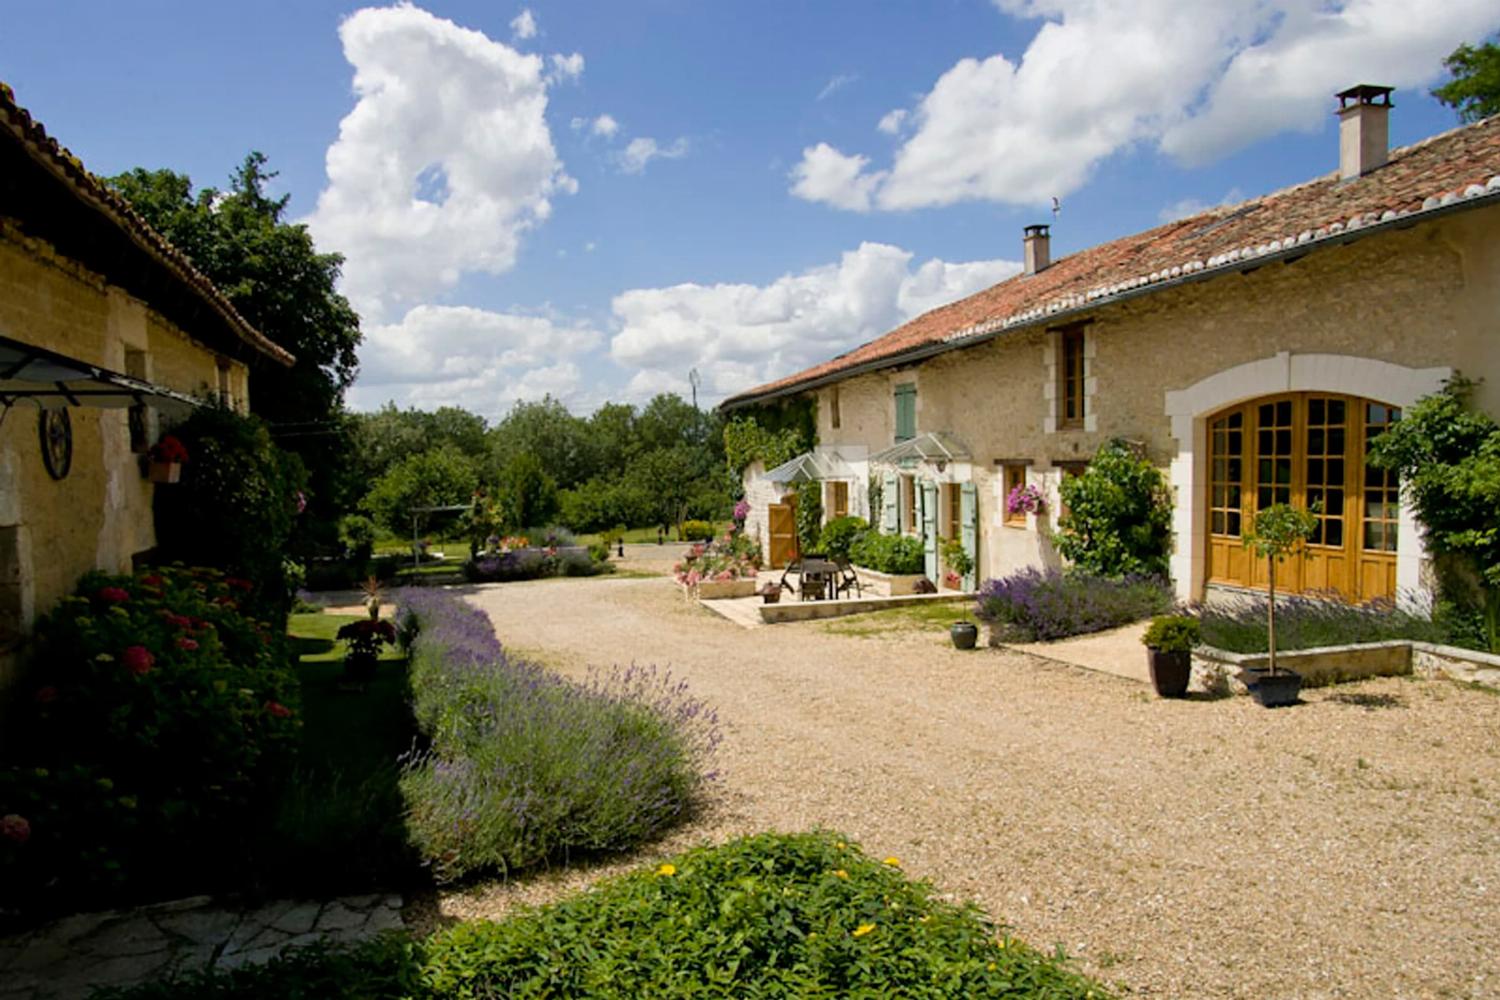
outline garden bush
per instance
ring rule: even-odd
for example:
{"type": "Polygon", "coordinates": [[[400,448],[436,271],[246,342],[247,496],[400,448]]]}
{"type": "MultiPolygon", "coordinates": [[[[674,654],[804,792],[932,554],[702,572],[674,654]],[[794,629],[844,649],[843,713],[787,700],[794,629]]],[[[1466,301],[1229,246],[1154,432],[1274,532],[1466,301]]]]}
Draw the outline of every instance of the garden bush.
{"type": "Polygon", "coordinates": [[[194,892],[215,880],[214,868],[244,845],[251,824],[293,762],[299,725],[297,679],[280,633],[242,613],[239,605],[254,585],[207,569],[163,568],[122,577],[91,573],[36,626],[37,656],[7,733],[11,765],[0,771],[0,816],[17,817],[25,834],[0,837],[0,909],[85,905],[175,892],[190,882],[194,892]]]}
{"type": "Polygon", "coordinates": [[[922,540],[916,537],[868,531],[854,541],[850,548],[850,561],[859,566],[885,574],[906,575],[923,573],[925,568],[925,554],[922,540]]]}
{"type": "Polygon", "coordinates": [[[346,951],[325,949],[291,952],[267,966],[212,976],[199,975],[118,995],[134,1000],[279,996],[512,998],[577,997],[603,998],[814,997],[1048,1000],[1106,1000],[1106,988],[1070,970],[1064,959],[1037,951],[1004,933],[973,906],[945,902],[927,883],[905,879],[895,858],[877,862],[834,833],[792,835],[763,834],[688,852],[656,867],[603,881],[592,890],[499,922],[472,922],[439,931],[419,945],[396,935],[346,951]],[[345,978],[362,984],[357,992],[344,985],[345,978]]]}
{"type": "MultiPolygon", "coordinates": [[[[1385,600],[1355,606],[1336,599],[1321,599],[1311,595],[1278,596],[1276,622],[1277,648],[1282,651],[1401,639],[1442,643],[1452,640],[1443,622],[1405,611],[1385,600]]],[[[1268,649],[1265,599],[1242,598],[1203,606],[1198,612],[1204,644],[1235,653],[1265,653],[1268,649]]]]}
{"type": "Polygon", "coordinates": [[[1174,595],[1167,582],[1157,577],[1104,578],[1077,572],[1029,568],[1003,578],[986,580],[979,590],[977,614],[992,625],[991,642],[1007,640],[1027,642],[1047,641],[1113,628],[1169,611],[1174,605],[1174,595]]]}
{"type": "Polygon", "coordinates": [[[832,559],[849,559],[851,547],[858,537],[870,529],[868,522],[858,516],[846,516],[830,520],[824,525],[818,543],[818,551],[824,552],[832,559]]]}
{"type": "Polygon", "coordinates": [[[713,539],[715,535],[715,529],[712,523],[704,520],[685,520],[681,526],[681,536],[683,540],[692,541],[708,541],[713,539]]]}
{"type": "Polygon", "coordinates": [[[576,852],[620,849],[640,842],[687,815],[704,778],[700,769],[719,741],[715,714],[662,671],[639,666],[597,673],[586,683],[575,683],[503,651],[486,616],[450,594],[410,589],[401,598],[402,635],[409,638],[414,716],[431,747],[408,760],[402,778],[410,834],[437,877],[445,881],[479,873],[512,871],[576,852]]]}
{"type": "Polygon", "coordinates": [[[1092,575],[1109,577],[1165,575],[1170,547],[1172,507],[1170,490],[1160,471],[1130,445],[1122,441],[1111,441],[1101,448],[1081,476],[1063,478],[1059,491],[1067,512],[1060,518],[1055,543],[1059,552],[1077,568],[1092,575]]]}
{"type": "Polygon", "coordinates": [[[796,504],[794,519],[799,551],[809,553],[817,551],[823,521],[822,486],[821,482],[802,482],[795,486],[796,504]]]}

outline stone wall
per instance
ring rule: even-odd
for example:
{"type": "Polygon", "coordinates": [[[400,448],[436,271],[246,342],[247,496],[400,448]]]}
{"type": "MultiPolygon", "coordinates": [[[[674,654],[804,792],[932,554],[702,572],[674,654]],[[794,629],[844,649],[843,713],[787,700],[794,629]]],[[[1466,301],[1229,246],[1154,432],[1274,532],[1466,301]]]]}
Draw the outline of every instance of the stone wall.
{"type": "MultiPolygon", "coordinates": [[[[143,478],[138,457],[131,450],[126,410],[70,407],[73,442],[72,468],[63,480],[52,480],[42,461],[36,408],[18,402],[0,420],[0,691],[13,681],[16,668],[15,642],[3,636],[26,626],[71,590],[80,575],[92,569],[128,571],[133,555],[154,545],[151,484],[143,478]]],[[[217,390],[220,358],[121,289],[53,252],[49,245],[23,235],[14,224],[0,219],[0,335],[193,394],[217,390]]],[[[226,359],[230,390],[239,409],[248,405],[247,370],[242,363],[226,359]]]]}
{"type": "MultiPolygon", "coordinates": [[[[1095,412],[1088,428],[1047,431],[1055,402],[1047,371],[1054,332],[1030,327],[973,347],[942,354],[914,366],[856,376],[839,383],[841,427],[832,428],[826,388],[818,390],[820,444],[863,444],[876,451],[894,441],[894,385],[913,381],[917,386],[917,430],[950,432],[974,452],[969,475],[980,487],[980,577],[1057,562],[1047,535],[1055,516],[1062,463],[1085,461],[1105,442],[1118,436],[1142,443],[1148,456],[1172,476],[1179,507],[1179,551],[1173,565],[1183,596],[1201,596],[1201,576],[1194,577],[1202,499],[1195,459],[1201,457],[1202,412],[1175,419],[1169,412],[1169,398],[1235,368],[1265,363],[1303,372],[1304,388],[1388,396],[1399,390],[1411,397],[1384,401],[1406,406],[1452,371],[1486,379],[1477,402],[1491,413],[1500,412],[1500,353],[1494,317],[1500,314],[1500,207],[1489,207],[1371,236],[1287,263],[1270,263],[1101,308],[1090,315],[1087,370],[1095,412]],[[1022,528],[1004,525],[1000,461],[1029,462],[1028,479],[1048,493],[1048,511],[1022,528]],[[1381,363],[1373,368],[1407,374],[1367,387],[1362,368],[1343,359],[1381,363]]],[[[1404,526],[1399,585],[1416,582],[1416,532],[1404,526]]],[[[954,474],[951,465],[942,475],[930,467],[921,473],[940,480],[954,474]]]]}

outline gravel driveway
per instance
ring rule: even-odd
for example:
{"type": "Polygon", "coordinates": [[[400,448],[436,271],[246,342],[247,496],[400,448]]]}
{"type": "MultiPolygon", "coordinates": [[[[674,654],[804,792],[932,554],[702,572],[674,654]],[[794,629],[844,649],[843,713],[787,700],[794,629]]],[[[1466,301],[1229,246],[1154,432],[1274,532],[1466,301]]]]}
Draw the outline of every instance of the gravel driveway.
{"type": "Polygon", "coordinates": [[[568,870],[447,896],[437,904],[447,918],[500,914],[517,902],[551,898],[599,875],[698,843],[765,829],[839,828],[877,856],[898,855],[906,870],[979,905],[1039,948],[1061,945],[1089,971],[1135,995],[1158,997],[1494,997],[1500,991],[1500,697],[1440,681],[1385,679],[1310,692],[1300,707],[1268,712],[1245,700],[1159,701],[1141,684],[992,649],[959,654],[938,634],[838,635],[819,622],[744,630],[690,604],[664,579],[600,579],[497,585],[472,591],[508,645],[577,676],[591,664],[638,662],[669,666],[718,709],[727,731],[719,762],[725,774],[711,807],[694,823],[631,859],[585,871],[568,870]]]}

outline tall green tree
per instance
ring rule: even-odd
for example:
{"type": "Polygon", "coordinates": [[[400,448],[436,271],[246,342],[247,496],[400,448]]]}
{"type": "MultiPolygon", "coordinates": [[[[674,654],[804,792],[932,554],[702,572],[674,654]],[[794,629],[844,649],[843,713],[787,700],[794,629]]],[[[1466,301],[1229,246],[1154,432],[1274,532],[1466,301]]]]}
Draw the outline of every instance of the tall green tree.
{"type": "Polygon", "coordinates": [[[361,504],[380,525],[399,537],[412,530],[414,517],[417,530],[422,531],[429,517],[420,508],[467,504],[471,502],[480,481],[474,463],[451,445],[410,455],[394,465],[375,483],[361,504]]]}
{"type": "Polygon", "coordinates": [[[1431,94],[1445,104],[1456,109],[1463,121],[1472,122],[1500,113],[1500,48],[1493,40],[1479,46],[1461,45],[1443,61],[1452,78],[1449,82],[1434,89],[1431,94]]]}
{"type": "Polygon", "coordinates": [[[503,475],[503,471],[517,455],[528,453],[542,460],[558,485],[566,488],[582,483],[594,474],[597,459],[586,421],[573,415],[560,401],[549,396],[539,401],[518,401],[510,411],[490,432],[491,464],[497,474],[503,475]]]}
{"type": "Polygon", "coordinates": [[[309,472],[314,509],[330,522],[357,487],[348,477],[348,424],[342,418],[344,392],[357,372],[356,350],[361,338],[358,315],[335,289],[343,258],[336,254],[318,252],[305,226],[285,221],[289,196],[271,197],[265,189],[276,173],[266,170],[266,156],[252,151],[232,176],[227,191],[209,187],[195,191],[190,177],[167,170],[134,169],[107,180],[153,227],[187,255],[194,265],[220,288],[237,310],[268,338],[297,356],[291,369],[265,358],[252,364],[250,410],[267,421],[278,444],[300,455],[309,472]]]}

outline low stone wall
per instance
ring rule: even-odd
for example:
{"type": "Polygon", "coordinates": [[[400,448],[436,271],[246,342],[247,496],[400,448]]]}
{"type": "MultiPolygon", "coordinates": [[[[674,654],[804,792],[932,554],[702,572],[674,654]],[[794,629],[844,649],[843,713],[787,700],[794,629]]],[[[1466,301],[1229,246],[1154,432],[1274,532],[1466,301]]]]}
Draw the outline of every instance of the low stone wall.
{"type": "MultiPolygon", "coordinates": [[[[766,624],[832,618],[897,607],[929,603],[950,603],[964,606],[973,600],[973,594],[942,593],[938,594],[915,594],[831,600],[785,601],[775,604],[763,604],[758,607],[761,618],[766,624]]],[[[966,607],[955,607],[955,621],[965,617],[966,607]]]]}
{"type": "MultiPolygon", "coordinates": [[[[1445,676],[1458,681],[1500,686],[1500,656],[1448,646],[1403,640],[1375,642],[1277,652],[1277,665],[1303,674],[1305,687],[1314,687],[1378,676],[1398,676],[1419,673],[1427,677],[1445,676]]],[[[1270,660],[1267,654],[1239,654],[1210,647],[1199,647],[1192,653],[1195,678],[1217,671],[1226,671],[1235,691],[1244,691],[1234,676],[1243,668],[1265,668],[1270,660]]]]}
{"type": "Polygon", "coordinates": [[[756,592],[756,580],[752,578],[742,578],[728,581],[708,580],[700,582],[694,587],[685,587],[689,596],[702,600],[715,600],[744,598],[754,596],[756,592]]]}
{"type": "Polygon", "coordinates": [[[862,589],[869,590],[881,596],[900,596],[917,594],[916,588],[919,582],[927,578],[922,574],[888,574],[855,565],[854,569],[860,580],[862,589]]]}

